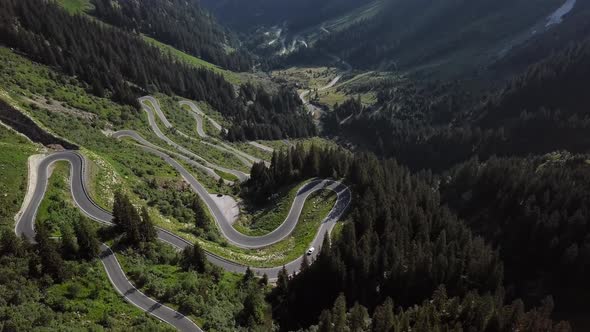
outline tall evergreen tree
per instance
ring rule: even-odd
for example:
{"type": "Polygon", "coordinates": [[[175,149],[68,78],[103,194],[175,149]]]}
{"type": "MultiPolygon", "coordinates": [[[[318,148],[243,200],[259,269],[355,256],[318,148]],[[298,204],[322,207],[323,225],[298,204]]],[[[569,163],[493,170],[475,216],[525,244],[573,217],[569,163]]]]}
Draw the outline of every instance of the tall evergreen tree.
{"type": "Polygon", "coordinates": [[[203,204],[198,196],[195,196],[193,201],[191,204],[192,211],[194,212],[195,218],[195,226],[204,232],[210,231],[210,224],[209,220],[208,215],[203,204]]]}
{"type": "Polygon", "coordinates": [[[64,224],[61,228],[61,246],[62,256],[68,259],[72,259],[78,256],[80,250],[76,236],[72,227],[68,224],[64,224]]]}
{"type": "Polygon", "coordinates": [[[393,301],[388,297],[385,302],[381,305],[376,308],[373,316],[372,323],[372,332],[392,332],[394,325],[393,301]]]}
{"type": "Polygon", "coordinates": [[[336,300],[332,309],[331,316],[332,323],[334,331],[347,331],[347,313],[346,302],[344,294],[340,294],[336,300]]]}
{"type": "Polygon", "coordinates": [[[200,273],[204,273],[206,271],[208,264],[205,253],[198,243],[196,243],[192,246],[188,246],[183,250],[181,260],[181,265],[183,269],[187,271],[194,270],[200,273]]]}
{"type": "Polygon", "coordinates": [[[57,281],[63,281],[66,273],[63,260],[58,251],[55,243],[50,238],[50,234],[48,228],[42,223],[37,225],[35,238],[36,246],[36,250],[40,258],[42,272],[50,276],[57,281]]]}
{"type": "Polygon", "coordinates": [[[146,208],[142,207],[141,217],[142,221],[140,229],[141,237],[143,242],[154,242],[157,238],[157,231],[151,218],[146,208]]]}
{"type": "Polygon", "coordinates": [[[89,260],[93,259],[97,257],[100,251],[100,242],[98,239],[96,232],[90,224],[87,218],[82,217],[75,223],[75,230],[78,246],[79,244],[79,257],[89,260]]]}
{"type": "Polygon", "coordinates": [[[7,230],[2,233],[0,240],[0,255],[13,255],[19,257],[23,254],[24,250],[21,239],[18,238],[15,233],[10,230],[7,230]]]}

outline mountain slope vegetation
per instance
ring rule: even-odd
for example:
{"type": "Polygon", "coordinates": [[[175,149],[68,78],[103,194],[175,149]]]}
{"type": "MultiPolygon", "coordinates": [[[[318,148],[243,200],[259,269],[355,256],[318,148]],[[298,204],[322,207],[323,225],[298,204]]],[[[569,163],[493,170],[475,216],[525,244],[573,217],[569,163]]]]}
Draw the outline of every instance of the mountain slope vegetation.
{"type": "Polygon", "coordinates": [[[230,70],[241,71],[248,71],[252,65],[252,61],[247,54],[228,50],[235,42],[232,38],[231,34],[216,23],[214,18],[200,7],[199,2],[195,0],[185,1],[176,0],[170,1],[159,1],[155,0],[143,1],[121,0],[117,1],[103,0],[93,0],[94,9],[89,13],[108,23],[126,30],[147,35],[187,53],[230,70]]]}
{"type": "Polygon", "coordinates": [[[91,160],[91,196],[99,196],[99,205],[113,210],[117,227],[96,231],[71,203],[65,164],[57,164],[39,215],[37,245],[29,245],[14,236],[12,220],[26,186],[26,158],[37,150],[33,144],[0,126],[0,143],[10,155],[0,156],[0,202],[12,205],[0,208],[0,299],[0,330],[73,329],[78,318],[90,329],[160,329],[161,325],[104,291],[108,284],[92,254],[98,248],[81,249],[79,237],[110,242],[130,280],[144,293],[162,303],[170,304],[206,330],[230,331],[389,332],[411,331],[558,332],[590,329],[587,280],[590,275],[590,128],[588,86],[590,75],[590,42],[587,38],[590,4],[580,2],[562,23],[546,26],[547,18],[564,0],[509,1],[361,0],[292,1],[282,0],[210,0],[166,1],[104,0],[72,1],[0,0],[0,75],[0,120],[45,145],[45,149],[78,149],[91,160]],[[230,185],[191,168],[203,186],[234,198],[242,208],[259,205],[281,207],[265,220],[245,214],[239,227],[263,222],[264,234],[280,223],[299,184],[314,178],[339,180],[348,187],[353,198],[331,234],[326,234],[313,261],[305,253],[315,229],[329,209],[313,196],[303,207],[304,215],[290,237],[298,236],[298,243],[283,241],[276,246],[290,246],[288,257],[273,245],[259,250],[239,250],[225,240],[198,197],[171,166],[126,140],[114,140],[109,134],[122,128],[135,130],[148,140],[157,140],[139,109],[137,96],[153,94],[174,126],[164,131],[177,143],[222,165],[250,173],[247,181],[230,185]],[[241,277],[210,264],[198,244],[179,253],[155,241],[154,224],[180,233],[215,254],[235,252],[235,260],[262,267],[303,255],[299,272],[290,276],[284,268],[272,285],[249,270],[241,277]],[[271,163],[255,162],[252,168],[210,146],[226,141],[261,141],[275,149],[257,154],[271,163]],[[240,50],[252,40],[236,40],[262,32],[262,45],[274,40],[273,47],[283,48],[291,37],[301,48],[290,56],[259,60],[240,50]],[[190,98],[226,129],[208,131],[209,140],[196,137],[195,118],[177,103],[190,98]],[[296,63],[319,64],[339,57],[351,63],[353,69],[292,68],[272,77],[262,69],[296,63]],[[286,139],[314,136],[320,132],[351,149],[344,149],[332,144],[295,143],[286,139]],[[369,7],[375,11],[329,30],[323,24],[369,7]],[[301,96],[306,89],[322,126],[316,127],[301,96]],[[241,33],[222,28],[204,7],[220,15],[220,20],[241,33]],[[118,312],[112,315],[103,303],[110,302],[118,312]]]}
{"type": "Polygon", "coordinates": [[[292,1],[288,0],[257,0],[249,1],[246,6],[242,0],[203,0],[203,5],[210,9],[221,20],[227,24],[236,28],[255,28],[261,25],[265,25],[269,26],[286,24],[289,29],[295,32],[320,23],[330,18],[335,17],[348,11],[359,7],[374,0],[329,0],[320,2],[311,0],[292,1]]]}
{"type": "Polygon", "coordinates": [[[270,116],[262,116],[260,112],[247,112],[245,106],[240,104],[233,85],[226,81],[223,76],[205,68],[196,68],[179,61],[171,55],[165,53],[136,36],[80,15],[72,16],[52,2],[23,1],[5,0],[5,8],[0,15],[0,41],[23,52],[36,61],[59,68],[68,75],[77,76],[88,84],[88,90],[98,96],[107,96],[115,101],[139,107],[137,97],[155,91],[182,96],[194,100],[203,100],[236,123],[249,122],[251,127],[261,126],[272,130],[259,130],[257,139],[271,138],[306,137],[314,134],[316,130],[309,130],[310,117],[303,110],[300,104],[289,108],[290,112],[275,116],[272,124],[264,121],[270,121],[270,116]],[[298,131],[292,128],[303,128],[298,131]]]}
{"type": "Polygon", "coordinates": [[[315,46],[338,55],[347,60],[355,67],[375,68],[381,65],[391,68],[405,68],[452,61],[463,62],[474,61],[469,57],[485,57],[493,59],[513,36],[533,26],[561,5],[561,0],[527,1],[500,1],[482,0],[472,1],[390,0],[383,4],[379,14],[370,19],[352,26],[345,30],[328,35],[315,46]]]}
{"type": "Polygon", "coordinates": [[[408,82],[392,81],[383,83],[379,90],[379,101],[367,109],[354,100],[338,105],[333,112],[326,115],[327,131],[336,134],[343,133],[359,142],[378,142],[371,145],[371,149],[388,156],[392,156],[415,169],[427,168],[439,171],[469,159],[473,154],[485,159],[493,155],[526,155],[530,153],[548,153],[556,150],[567,149],[572,152],[586,152],[590,146],[587,133],[588,115],[588,96],[584,89],[588,82],[590,40],[573,45],[530,67],[524,72],[491,93],[473,93],[465,86],[469,82],[441,83],[413,81],[408,82]],[[350,115],[354,115],[345,124],[339,121],[350,115]]]}

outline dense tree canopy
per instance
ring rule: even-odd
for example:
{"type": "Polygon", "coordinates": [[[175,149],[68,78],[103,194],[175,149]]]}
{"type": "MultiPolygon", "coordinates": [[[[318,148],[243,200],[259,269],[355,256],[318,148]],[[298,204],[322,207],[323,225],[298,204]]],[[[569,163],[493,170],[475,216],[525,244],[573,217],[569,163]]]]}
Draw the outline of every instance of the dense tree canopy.
{"type": "Polygon", "coordinates": [[[468,87],[469,82],[454,82],[446,83],[385,81],[374,87],[378,91],[376,104],[370,107],[363,107],[358,100],[351,100],[335,107],[335,111],[326,115],[326,133],[337,135],[343,135],[381,155],[393,157],[414,169],[445,170],[476,155],[484,160],[494,155],[503,156],[525,156],[531,153],[542,154],[561,149],[582,153],[587,151],[590,146],[590,138],[587,134],[589,123],[588,95],[585,90],[590,76],[590,40],[575,44],[537,64],[531,65],[528,70],[488,95],[473,93],[468,87]],[[348,116],[353,116],[343,123],[348,116]]]}
{"type": "Polygon", "coordinates": [[[119,230],[123,233],[125,242],[133,246],[137,246],[143,243],[147,243],[155,241],[157,237],[157,231],[145,207],[142,208],[141,213],[135,208],[127,196],[118,191],[115,195],[113,207],[113,222],[119,230]]]}
{"type": "Polygon", "coordinates": [[[580,307],[588,311],[588,306],[580,304],[575,299],[590,293],[586,280],[590,277],[590,235],[588,226],[590,206],[590,171],[586,156],[574,156],[564,151],[541,157],[525,159],[517,158],[502,159],[494,158],[484,163],[473,160],[458,166],[446,173],[441,184],[441,194],[444,201],[464,219],[474,231],[483,236],[500,249],[500,254],[506,267],[506,284],[514,297],[528,298],[533,301],[539,301],[542,296],[553,294],[558,305],[561,309],[580,307]],[[536,285],[533,292],[530,285],[536,285]]]}
{"type": "Polygon", "coordinates": [[[233,87],[220,76],[208,70],[191,68],[172,60],[156,48],[148,45],[139,38],[82,16],[72,16],[51,1],[21,0],[2,0],[3,9],[0,15],[0,41],[27,53],[33,59],[48,65],[59,67],[69,75],[76,76],[88,83],[92,92],[100,96],[110,91],[114,100],[136,105],[137,89],[145,91],[158,90],[167,93],[172,93],[199,100],[205,100],[218,109],[232,107],[233,87]]]}
{"type": "Polygon", "coordinates": [[[274,95],[269,94],[260,86],[257,87],[249,83],[241,86],[239,99],[244,108],[234,116],[234,125],[228,130],[226,137],[231,141],[266,139],[299,138],[313,136],[317,134],[316,127],[311,117],[306,111],[299,97],[294,89],[283,87],[274,95]]]}
{"type": "Polygon", "coordinates": [[[127,30],[148,35],[162,42],[173,46],[187,53],[231,70],[242,71],[250,70],[253,62],[248,54],[237,52],[228,52],[225,48],[230,47],[231,39],[229,33],[217,24],[212,16],[202,9],[199,2],[195,0],[185,1],[178,0],[168,1],[151,0],[138,2],[130,0],[122,0],[115,2],[108,0],[92,0],[94,7],[93,15],[109,23],[127,30]]]}
{"type": "Polygon", "coordinates": [[[190,67],[161,52],[158,48],[149,45],[139,37],[80,15],[73,16],[52,2],[40,2],[36,0],[3,0],[3,9],[0,15],[0,41],[25,53],[36,61],[59,68],[69,75],[76,76],[87,83],[88,89],[98,96],[108,95],[116,101],[138,106],[137,97],[155,91],[183,96],[195,100],[203,100],[237,125],[229,131],[234,133],[229,137],[237,140],[250,139],[277,139],[291,137],[307,137],[316,133],[311,117],[305,113],[294,91],[287,89],[282,90],[275,96],[261,89],[246,85],[240,90],[255,90],[250,93],[255,99],[236,98],[235,88],[220,75],[206,69],[190,67]]]}

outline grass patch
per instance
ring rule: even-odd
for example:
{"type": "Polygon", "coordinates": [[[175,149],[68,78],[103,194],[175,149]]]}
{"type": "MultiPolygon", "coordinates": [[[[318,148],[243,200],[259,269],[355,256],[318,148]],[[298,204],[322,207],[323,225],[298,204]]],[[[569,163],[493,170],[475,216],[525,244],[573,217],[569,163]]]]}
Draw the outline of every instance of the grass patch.
{"type": "Polygon", "coordinates": [[[230,173],[225,172],[215,169],[214,168],[214,172],[218,175],[225,180],[235,182],[239,181],[239,178],[236,176],[230,173]]]}
{"type": "MultiPolygon", "coordinates": [[[[180,131],[192,137],[197,138],[199,137],[197,131],[197,125],[196,121],[189,110],[188,106],[179,105],[179,101],[184,100],[181,98],[176,96],[172,97],[161,94],[157,94],[153,96],[158,100],[163,113],[173,126],[180,131]]],[[[159,125],[162,130],[165,128],[160,121],[159,125]]]]}
{"type": "Polygon", "coordinates": [[[338,195],[331,191],[323,190],[310,195],[305,204],[299,221],[292,234],[284,240],[270,246],[259,249],[243,249],[234,247],[230,245],[224,247],[214,243],[198,239],[198,242],[207,250],[221,256],[248,266],[257,267],[270,267],[281,266],[298,258],[304,253],[313,239],[317,231],[318,226],[325,218],[334,205],[338,195]]]}
{"type": "MultiPolygon", "coordinates": [[[[68,271],[72,272],[73,276],[63,283],[53,285],[47,289],[45,301],[52,307],[56,306],[67,312],[76,315],[75,319],[79,321],[82,326],[88,327],[97,324],[107,327],[131,327],[139,325],[145,328],[155,327],[168,331],[172,329],[153,318],[148,318],[144,312],[125,302],[113,288],[100,261],[96,259],[90,262],[78,261],[66,261],[68,271]]],[[[60,237],[60,228],[66,224],[71,224],[80,217],[80,212],[74,205],[71,197],[68,179],[70,171],[69,163],[62,161],[56,163],[51,177],[48,183],[48,189],[38,211],[37,220],[46,224],[51,228],[53,236],[60,237]]]]}
{"type": "Polygon", "coordinates": [[[90,0],[58,0],[58,3],[67,11],[71,14],[79,14],[87,12],[93,8],[93,6],[90,2],[90,0]]]}
{"type": "MultiPolygon", "coordinates": [[[[177,254],[169,247],[157,242],[154,246],[158,250],[151,250],[159,254],[150,253],[142,255],[132,249],[125,249],[117,251],[117,258],[131,281],[137,287],[150,296],[156,298],[162,303],[182,312],[206,331],[232,331],[236,330],[235,318],[243,307],[242,303],[245,296],[245,288],[241,276],[223,271],[217,268],[213,268],[204,273],[199,273],[192,271],[185,271],[178,266],[177,254]]],[[[257,291],[264,293],[269,289],[264,286],[255,286],[257,291]]]]}
{"type": "Polygon", "coordinates": [[[270,233],[283,223],[289,212],[293,201],[294,200],[299,189],[305,185],[308,181],[294,185],[290,187],[281,189],[278,193],[277,198],[269,202],[264,206],[254,210],[247,211],[246,214],[241,215],[239,220],[234,225],[235,229],[244,234],[252,236],[261,236],[270,233]]]}
{"type": "Polygon", "coordinates": [[[36,223],[43,223],[49,227],[52,236],[57,237],[61,237],[61,230],[64,225],[73,225],[74,222],[79,219],[81,214],[74,204],[70,192],[69,175],[70,177],[70,164],[65,161],[59,161],[54,164],[53,171],[49,180],[47,190],[43,199],[39,207],[36,219],[36,223]]]}
{"type": "Polygon", "coordinates": [[[272,152],[270,152],[266,151],[247,143],[241,142],[236,142],[232,143],[226,142],[230,145],[236,149],[244,152],[259,159],[268,161],[270,160],[272,156],[272,152]]]}
{"type": "MultiPolygon", "coordinates": [[[[245,166],[233,153],[216,149],[202,143],[195,132],[191,135],[192,139],[188,139],[177,132],[175,128],[166,129],[158,117],[155,117],[156,122],[161,131],[171,140],[197,155],[203,158],[209,162],[226,168],[238,170],[247,173],[250,171],[249,167],[245,166]]],[[[129,123],[130,128],[135,130],[140,133],[143,137],[154,144],[174,152],[182,153],[169,145],[154,134],[148,124],[147,114],[143,111],[140,115],[141,120],[135,121],[129,123]]],[[[167,117],[171,115],[174,117],[182,117],[181,112],[171,112],[168,108],[161,105],[163,111],[167,117]]],[[[193,124],[195,123],[194,119],[190,118],[190,123],[193,124]]],[[[189,136],[190,133],[183,132],[189,136]]],[[[162,98],[165,101],[169,98],[162,98]]],[[[185,116],[189,116],[187,112],[185,116]]]]}
{"type": "Polygon", "coordinates": [[[75,275],[66,282],[49,287],[46,292],[44,301],[51,306],[61,307],[67,312],[72,323],[76,322],[77,328],[93,330],[97,325],[118,330],[128,328],[140,330],[154,328],[160,331],[175,331],[172,327],[149,316],[139,309],[126,302],[113,288],[99,259],[91,262],[67,262],[68,266],[76,271],[75,275]]]}
{"type": "Polygon", "coordinates": [[[89,150],[85,149],[83,151],[89,166],[89,170],[88,179],[89,177],[88,190],[90,195],[97,204],[104,209],[109,210],[112,208],[114,201],[114,193],[121,188],[122,180],[111,164],[97,154],[89,150]]]}
{"type": "Polygon", "coordinates": [[[297,85],[306,87],[308,89],[316,89],[325,86],[339,74],[340,70],[332,67],[292,67],[287,69],[274,71],[271,74],[275,79],[282,80],[297,84],[297,85]]]}
{"type": "MultiPolygon", "coordinates": [[[[200,101],[196,103],[199,108],[210,118],[214,120],[221,126],[224,128],[229,128],[230,124],[223,116],[223,115],[207,103],[203,101],[200,101]]],[[[204,119],[204,125],[206,133],[212,136],[216,137],[220,137],[220,131],[215,128],[208,119],[204,119]]]]}
{"type": "Polygon", "coordinates": [[[14,221],[14,217],[21,205],[26,192],[28,171],[27,166],[27,161],[29,156],[37,152],[36,146],[29,141],[12,130],[0,125],[0,221],[0,225],[13,225],[14,221]]]}
{"type": "Polygon", "coordinates": [[[191,66],[198,68],[203,68],[211,70],[225,77],[226,80],[233,84],[241,84],[243,81],[239,74],[222,68],[218,66],[191,55],[183,52],[169,45],[163,43],[155,39],[145,35],[142,35],[143,39],[148,43],[152,45],[161,49],[165,53],[191,66]]]}

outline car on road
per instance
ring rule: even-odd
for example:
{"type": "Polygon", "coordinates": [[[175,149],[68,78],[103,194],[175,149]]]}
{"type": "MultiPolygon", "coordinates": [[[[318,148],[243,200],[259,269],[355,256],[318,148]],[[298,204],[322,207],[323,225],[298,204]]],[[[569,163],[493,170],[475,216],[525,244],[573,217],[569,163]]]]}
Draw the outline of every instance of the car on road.
{"type": "Polygon", "coordinates": [[[307,255],[310,256],[315,250],[315,248],[314,247],[310,247],[307,251],[307,255]]]}

